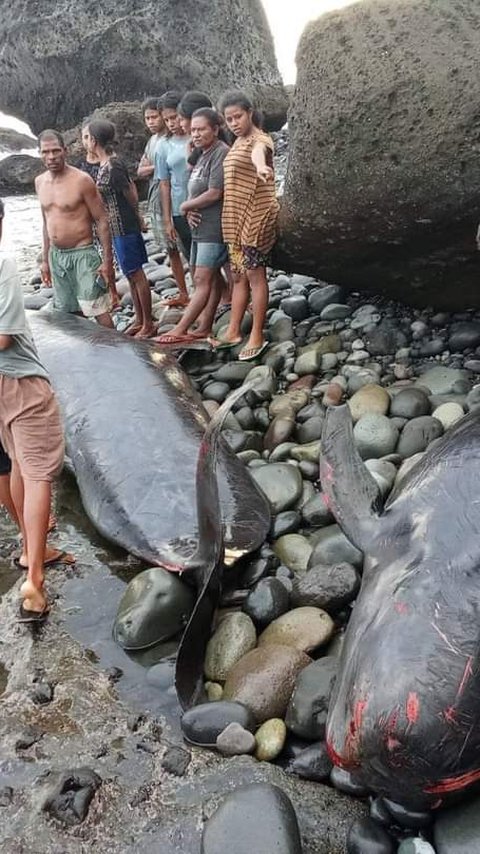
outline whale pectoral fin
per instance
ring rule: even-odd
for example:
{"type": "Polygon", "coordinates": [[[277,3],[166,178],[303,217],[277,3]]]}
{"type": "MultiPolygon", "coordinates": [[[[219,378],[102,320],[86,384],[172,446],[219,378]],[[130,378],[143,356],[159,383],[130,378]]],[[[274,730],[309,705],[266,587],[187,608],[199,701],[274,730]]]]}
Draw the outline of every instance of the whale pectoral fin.
{"type": "Polygon", "coordinates": [[[320,475],[323,493],[336,520],[352,543],[364,552],[372,553],[372,540],[381,505],[381,494],[376,482],[366,467],[357,450],[354,441],[351,413],[347,405],[329,408],[324,422],[321,442],[320,475]]]}

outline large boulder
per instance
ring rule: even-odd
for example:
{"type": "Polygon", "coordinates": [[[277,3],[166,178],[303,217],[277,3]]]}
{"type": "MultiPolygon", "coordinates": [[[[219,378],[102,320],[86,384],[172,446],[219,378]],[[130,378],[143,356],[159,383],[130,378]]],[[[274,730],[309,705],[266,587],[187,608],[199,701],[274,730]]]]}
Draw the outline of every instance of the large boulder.
{"type": "Polygon", "coordinates": [[[480,306],[478,279],[480,260],[475,250],[475,229],[480,216],[478,165],[479,120],[476,93],[476,70],[480,48],[480,6],[476,0],[366,0],[325,15],[306,27],[297,52],[298,77],[290,119],[290,163],[286,182],[278,262],[284,269],[295,269],[354,288],[381,290],[415,304],[433,303],[444,308],[480,306]]]}
{"type": "Polygon", "coordinates": [[[34,192],[34,183],[35,179],[44,169],[41,159],[29,155],[19,154],[17,155],[12,155],[0,160],[0,195],[28,194],[34,192]]]}
{"type": "Polygon", "coordinates": [[[180,3],[169,0],[105,0],[100,5],[83,0],[66,0],[61,4],[25,4],[23,0],[11,0],[2,10],[0,21],[0,109],[27,120],[36,132],[48,126],[71,127],[98,106],[120,100],[141,100],[145,95],[160,94],[167,89],[203,89],[216,99],[226,87],[240,85],[248,89],[267,116],[272,129],[280,127],[286,116],[287,98],[277,67],[272,38],[260,0],[184,0],[180,3]]]}
{"type": "Polygon", "coordinates": [[[36,149],[37,145],[36,139],[27,135],[10,128],[0,128],[0,152],[18,152],[22,150],[36,149]]]}
{"type": "MultiPolygon", "coordinates": [[[[100,119],[107,119],[115,124],[116,130],[116,152],[125,162],[134,175],[148,138],[148,134],[143,121],[141,102],[129,102],[113,103],[96,109],[91,113],[91,118],[100,119]]],[[[63,133],[67,147],[69,160],[76,167],[85,157],[85,153],[81,143],[81,134],[82,122],[63,133]]]]}

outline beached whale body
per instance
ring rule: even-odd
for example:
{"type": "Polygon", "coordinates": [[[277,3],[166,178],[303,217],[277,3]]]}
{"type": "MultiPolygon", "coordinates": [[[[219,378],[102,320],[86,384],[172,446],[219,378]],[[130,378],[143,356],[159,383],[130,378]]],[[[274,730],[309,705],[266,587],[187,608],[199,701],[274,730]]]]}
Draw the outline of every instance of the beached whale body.
{"type": "Polygon", "coordinates": [[[326,740],[334,763],[360,775],[367,788],[414,808],[434,807],[460,795],[480,778],[480,413],[470,413],[429,450],[404,478],[389,499],[382,515],[378,515],[378,489],[354,447],[351,419],[346,406],[328,412],[322,438],[321,483],[335,517],[353,543],[367,555],[362,584],[347,630],[336,686],[330,703],[326,740]]]}
{"type": "MultiPolygon", "coordinates": [[[[67,447],[86,512],[98,530],[106,537],[149,563],[181,571],[196,552],[198,542],[196,487],[197,458],[208,419],[199,397],[175,359],[150,343],[133,340],[83,319],[57,313],[32,312],[29,319],[40,356],[49,373],[62,410],[67,447]]],[[[270,512],[267,502],[254,483],[244,465],[221,439],[218,456],[218,479],[225,548],[239,554],[250,552],[262,544],[270,526],[270,512]]]]}

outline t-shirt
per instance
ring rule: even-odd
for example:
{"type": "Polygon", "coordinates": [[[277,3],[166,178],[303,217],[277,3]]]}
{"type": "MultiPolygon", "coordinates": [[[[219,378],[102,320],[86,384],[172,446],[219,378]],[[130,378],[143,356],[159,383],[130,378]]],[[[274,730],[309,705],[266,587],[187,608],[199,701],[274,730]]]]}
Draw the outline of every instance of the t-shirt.
{"type": "Polygon", "coordinates": [[[18,379],[29,376],[39,376],[48,380],[48,374],[39,359],[26,317],[20,280],[15,260],[10,256],[0,251],[0,335],[8,335],[13,337],[13,344],[9,347],[0,351],[0,374],[18,379]]]}
{"type": "MultiPolygon", "coordinates": [[[[229,151],[229,147],[223,141],[217,141],[210,149],[202,153],[191,173],[188,185],[188,199],[194,199],[208,190],[213,189],[223,190],[224,182],[224,174],[223,165],[225,158],[229,151]]],[[[201,242],[223,243],[221,222],[223,201],[222,198],[207,207],[201,209],[201,221],[198,227],[192,228],[192,239],[201,242]]]]}
{"type": "Polygon", "coordinates": [[[224,201],[222,219],[222,229],[225,242],[235,245],[250,246],[266,253],[272,249],[276,238],[276,224],[279,208],[274,181],[263,182],[258,178],[256,168],[251,160],[253,147],[259,142],[267,147],[267,164],[273,167],[273,143],[269,135],[256,129],[249,137],[238,137],[225,158],[224,167],[225,184],[224,189],[224,201]]]}
{"type": "MultiPolygon", "coordinates": [[[[155,166],[155,157],[160,145],[165,139],[165,134],[155,134],[150,137],[145,147],[144,155],[151,165],[155,166]]],[[[159,178],[155,178],[155,171],[151,176],[149,183],[148,196],[149,202],[154,193],[158,193],[159,178]]]]}
{"type": "Polygon", "coordinates": [[[124,191],[129,189],[131,182],[126,165],[119,159],[115,157],[99,168],[96,183],[104,201],[111,231],[113,237],[123,236],[129,234],[140,233],[140,225],[136,210],[125,197],[124,191]]]}
{"type": "Polygon", "coordinates": [[[82,171],[86,172],[94,181],[96,181],[98,173],[100,167],[98,162],[92,163],[86,160],[82,160],[78,165],[78,168],[82,171]]]}
{"type": "Polygon", "coordinates": [[[169,180],[171,187],[171,196],[172,216],[181,216],[180,206],[188,198],[188,184],[190,173],[187,162],[190,140],[189,136],[171,136],[163,139],[155,155],[155,167],[154,180],[169,180]]]}

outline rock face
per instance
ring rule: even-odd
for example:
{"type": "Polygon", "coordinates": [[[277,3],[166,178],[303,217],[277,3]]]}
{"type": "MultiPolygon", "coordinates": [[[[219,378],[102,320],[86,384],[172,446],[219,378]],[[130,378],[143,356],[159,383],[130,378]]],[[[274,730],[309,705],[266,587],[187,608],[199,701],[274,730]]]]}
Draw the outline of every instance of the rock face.
{"type": "MultiPolygon", "coordinates": [[[[106,119],[113,122],[116,128],[116,144],[115,148],[117,155],[123,159],[134,175],[137,165],[142,154],[149,135],[146,130],[142,117],[141,102],[126,102],[112,103],[94,110],[91,114],[92,119],[106,119]]],[[[68,152],[69,162],[76,166],[84,159],[85,154],[81,142],[81,121],[74,127],[63,133],[68,152]]]]}
{"type": "Polygon", "coordinates": [[[122,99],[133,101],[171,89],[203,89],[216,99],[224,89],[240,85],[248,89],[266,115],[272,129],[280,127],[286,118],[287,98],[276,64],[273,42],[260,0],[186,0],[180,4],[169,0],[107,0],[98,7],[84,0],[67,0],[54,11],[40,3],[26,5],[20,0],[13,0],[2,11],[0,26],[1,59],[0,64],[0,108],[29,122],[36,132],[48,126],[71,127],[98,106],[122,99]]]}
{"type": "Polygon", "coordinates": [[[34,183],[35,179],[44,169],[42,162],[39,158],[33,157],[29,155],[20,154],[18,155],[11,155],[0,161],[0,188],[2,195],[28,194],[34,192],[34,183]]]}
{"type": "Polygon", "coordinates": [[[0,152],[15,152],[20,151],[23,149],[35,149],[37,146],[37,141],[31,137],[9,128],[0,128],[0,152]]]}
{"type": "Polygon", "coordinates": [[[290,163],[286,182],[278,263],[284,269],[299,269],[351,288],[378,289],[415,304],[430,304],[451,308],[480,305],[480,292],[477,286],[478,256],[475,251],[475,232],[480,213],[476,179],[479,120],[473,97],[475,66],[480,48],[480,7],[475,0],[401,0],[365,0],[321,17],[307,27],[297,51],[298,77],[290,120],[290,163]],[[463,34],[468,21],[468,38],[463,34]]]}

